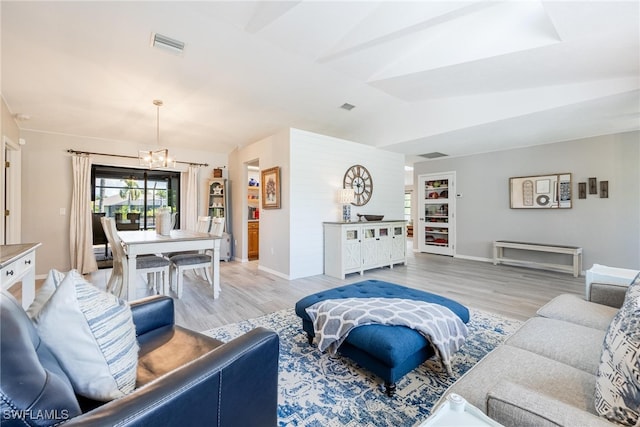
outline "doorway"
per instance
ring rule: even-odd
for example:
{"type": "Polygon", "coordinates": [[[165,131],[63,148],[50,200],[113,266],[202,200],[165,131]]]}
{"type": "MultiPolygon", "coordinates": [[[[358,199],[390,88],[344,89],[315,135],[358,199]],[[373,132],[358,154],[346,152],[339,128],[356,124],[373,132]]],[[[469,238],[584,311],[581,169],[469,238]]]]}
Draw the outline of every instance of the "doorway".
{"type": "Polygon", "coordinates": [[[3,178],[2,214],[3,220],[0,231],[0,244],[14,244],[21,243],[21,155],[20,146],[5,136],[2,139],[3,178]]]}
{"type": "Polygon", "coordinates": [[[260,173],[258,159],[247,164],[247,241],[247,259],[251,261],[259,259],[259,229],[260,207],[260,173]]]}
{"type": "Polygon", "coordinates": [[[419,251],[452,256],[455,252],[455,207],[455,172],[447,172],[438,174],[418,175],[418,230],[414,230],[417,234],[419,251]]]}
{"type": "MultiPolygon", "coordinates": [[[[171,171],[138,169],[97,165],[92,165],[92,192],[93,212],[97,214],[103,214],[109,217],[115,217],[118,229],[155,229],[155,210],[160,207],[170,207],[172,212],[176,212],[180,202],[180,173],[171,171]]],[[[177,219],[176,224],[180,224],[177,219]]]]}

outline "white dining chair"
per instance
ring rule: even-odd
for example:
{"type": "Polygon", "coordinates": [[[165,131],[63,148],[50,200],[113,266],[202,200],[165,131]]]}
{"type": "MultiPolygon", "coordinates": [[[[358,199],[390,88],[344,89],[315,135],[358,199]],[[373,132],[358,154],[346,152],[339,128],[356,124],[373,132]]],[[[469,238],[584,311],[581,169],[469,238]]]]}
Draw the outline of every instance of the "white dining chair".
{"type": "MultiPolygon", "coordinates": [[[[100,219],[109,244],[111,248],[113,257],[113,267],[111,275],[107,284],[107,291],[121,298],[125,297],[125,291],[123,287],[124,279],[124,275],[127,274],[127,258],[116,228],[116,223],[113,218],[103,217],[100,219]]],[[[170,261],[164,257],[153,255],[141,255],[136,258],[136,270],[141,273],[147,273],[147,283],[151,286],[153,286],[154,292],[168,295],[168,283],[170,268],[170,261]]]]}
{"type": "MultiPolygon", "coordinates": [[[[176,254],[170,257],[172,273],[171,275],[172,285],[172,289],[175,291],[178,298],[182,297],[184,279],[183,276],[185,271],[190,270],[203,271],[205,278],[210,285],[213,286],[211,275],[209,269],[211,267],[212,255],[209,251],[202,251],[195,253],[184,253],[176,254]]],[[[198,231],[203,232],[208,232],[213,235],[218,237],[222,235],[222,231],[224,227],[224,218],[213,218],[207,217],[209,222],[205,225],[204,222],[199,219],[204,217],[199,217],[198,226],[198,231]]]]}

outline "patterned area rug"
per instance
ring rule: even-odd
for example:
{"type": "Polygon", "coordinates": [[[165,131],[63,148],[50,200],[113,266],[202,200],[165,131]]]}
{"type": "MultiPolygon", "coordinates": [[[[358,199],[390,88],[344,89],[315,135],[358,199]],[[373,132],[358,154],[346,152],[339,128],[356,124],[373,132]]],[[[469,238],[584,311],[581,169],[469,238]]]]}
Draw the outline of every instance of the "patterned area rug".
{"type": "Polygon", "coordinates": [[[279,426],[332,427],[414,426],[428,417],[434,404],[452,383],[518,328],[521,322],[470,308],[469,335],[464,345],[452,358],[453,377],[448,376],[437,360],[433,358],[405,376],[397,384],[396,396],[389,398],[384,394],[384,384],[380,379],[364,370],[347,358],[340,356],[330,356],[309,345],[301,326],[301,319],[296,316],[293,308],[211,330],[204,333],[226,342],[258,326],[266,327],[277,332],[280,338],[278,420],[279,426]]]}

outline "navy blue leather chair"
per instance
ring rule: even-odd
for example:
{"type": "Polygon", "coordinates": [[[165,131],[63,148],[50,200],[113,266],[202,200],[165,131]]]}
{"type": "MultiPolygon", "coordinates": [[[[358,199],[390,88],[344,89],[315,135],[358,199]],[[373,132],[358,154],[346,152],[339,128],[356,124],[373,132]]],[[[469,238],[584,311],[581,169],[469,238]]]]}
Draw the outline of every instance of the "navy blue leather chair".
{"type": "Polygon", "coordinates": [[[263,426],[275,426],[277,422],[277,398],[279,338],[274,332],[261,328],[257,328],[225,344],[202,334],[174,325],[173,299],[163,296],[150,297],[131,304],[140,349],[136,390],[124,397],[107,403],[92,401],[75,395],[64,372],[38,335],[30,320],[20,305],[10,294],[2,291],[0,301],[0,420],[1,426],[48,426],[63,422],[65,426],[263,426]]]}

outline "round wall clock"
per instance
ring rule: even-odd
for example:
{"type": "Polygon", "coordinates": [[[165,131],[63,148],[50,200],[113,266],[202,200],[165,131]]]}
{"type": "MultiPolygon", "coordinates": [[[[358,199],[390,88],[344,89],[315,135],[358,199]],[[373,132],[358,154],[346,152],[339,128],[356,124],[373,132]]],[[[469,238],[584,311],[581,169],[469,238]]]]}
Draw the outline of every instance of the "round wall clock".
{"type": "Polygon", "coordinates": [[[364,206],[371,198],[373,190],[373,186],[372,177],[368,170],[364,166],[358,165],[354,165],[349,168],[344,175],[343,184],[343,188],[347,189],[352,188],[354,191],[354,200],[353,204],[356,206],[364,206]]]}

